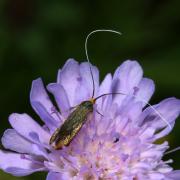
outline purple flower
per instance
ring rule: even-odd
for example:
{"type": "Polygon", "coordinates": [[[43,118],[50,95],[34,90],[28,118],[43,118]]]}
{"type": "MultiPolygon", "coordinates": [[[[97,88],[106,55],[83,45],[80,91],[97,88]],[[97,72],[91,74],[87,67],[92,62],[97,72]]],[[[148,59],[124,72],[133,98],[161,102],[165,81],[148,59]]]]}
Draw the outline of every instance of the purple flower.
{"type": "MultiPolygon", "coordinates": [[[[180,170],[173,170],[169,164],[172,160],[163,161],[162,158],[169,146],[167,141],[161,144],[156,144],[155,141],[169,134],[171,130],[166,124],[151,107],[144,108],[146,104],[131,95],[135,95],[148,102],[154,92],[154,84],[151,79],[143,78],[143,71],[139,64],[135,61],[126,61],[115,71],[114,75],[108,74],[99,86],[99,73],[97,68],[92,66],[95,83],[95,98],[103,93],[120,92],[124,92],[130,95],[111,95],[98,99],[94,107],[104,116],[99,115],[96,111],[89,116],[87,121],[77,135],[68,146],[58,150],[53,149],[49,144],[50,137],[56,129],[65,121],[69,114],[71,108],[90,98],[92,94],[92,80],[90,75],[88,63],[80,63],[70,59],[58,73],[57,82],[48,85],[47,90],[52,93],[59,109],[53,105],[46,91],[40,78],[33,81],[30,96],[31,104],[33,108],[45,124],[41,126],[27,114],[20,114],[14,113],[10,115],[9,119],[12,129],[7,129],[2,138],[2,144],[8,151],[0,150],[0,169],[15,176],[25,176],[38,171],[48,171],[47,180],[65,180],[69,179],[78,180],[94,179],[133,180],[142,180],[146,179],[155,180],[176,180],[180,179],[180,170]]],[[[161,113],[173,128],[175,120],[179,115],[180,111],[180,100],[173,98],[168,98],[153,107],[161,113]]]]}

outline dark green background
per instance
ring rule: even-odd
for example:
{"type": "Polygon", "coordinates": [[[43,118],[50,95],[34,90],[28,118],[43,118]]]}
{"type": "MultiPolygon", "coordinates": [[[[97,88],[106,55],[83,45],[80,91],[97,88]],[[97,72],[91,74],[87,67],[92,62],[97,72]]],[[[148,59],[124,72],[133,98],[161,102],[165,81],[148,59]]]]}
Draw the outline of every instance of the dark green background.
{"type": "MultiPolygon", "coordinates": [[[[143,67],[145,76],[152,78],[156,84],[156,91],[150,103],[156,103],[165,98],[173,96],[180,97],[180,82],[179,78],[180,74],[179,68],[180,64],[180,4],[179,0],[144,0],[109,1],[90,1],[36,0],[0,0],[0,80],[1,84],[0,91],[0,119],[1,123],[0,130],[1,137],[5,128],[9,128],[8,117],[12,112],[27,112],[37,119],[37,117],[30,107],[29,98],[29,93],[32,80],[41,76],[46,84],[55,81],[56,77],[57,71],[65,62],[68,58],[72,57],[79,61],[86,59],[84,49],[84,43],[86,35],[92,30],[104,28],[113,29],[123,32],[123,36],[119,37],[116,35],[108,33],[99,33],[89,40],[89,55],[92,63],[98,66],[101,74],[101,79],[107,72],[113,72],[118,65],[127,59],[137,59],[143,67]]],[[[180,128],[180,122],[177,122],[175,128],[168,138],[172,149],[180,144],[180,131],[177,130],[180,128]]],[[[176,152],[164,158],[167,159],[172,157],[175,161],[172,167],[180,169],[180,153],[176,152]]],[[[36,174],[28,177],[20,178],[24,180],[36,178],[44,179],[44,174],[36,174]]],[[[4,173],[0,171],[0,179],[18,179],[4,173]]]]}

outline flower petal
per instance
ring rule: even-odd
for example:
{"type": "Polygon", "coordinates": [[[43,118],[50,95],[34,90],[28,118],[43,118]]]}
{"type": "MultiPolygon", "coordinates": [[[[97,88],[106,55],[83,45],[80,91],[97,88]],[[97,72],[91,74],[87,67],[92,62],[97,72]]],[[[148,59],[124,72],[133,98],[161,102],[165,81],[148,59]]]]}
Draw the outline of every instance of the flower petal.
{"type": "Polygon", "coordinates": [[[46,180],[65,180],[73,178],[69,176],[67,172],[64,172],[64,174],[61,173],[49,172],[47,176],[46,180]]]}
{"type": "Polygon", "coordinates": [[[35,134],[36,135],[40,142],[47,145],[49,144],[50,135],[36,122],[29,116],[26,114],[20,114],[14,113],[9,116],[9,121],[11,125],[19,134],[32,141],[37,143],[37,140],[34,139],[35,134]]]}
{"type": "Polygon", "coordinates": [[[175,122],[172,122],[171,125],[172,129],[168,126],[166,127],[162,130],[154,135],[153,139],[154,141],[163,137],[169,134],[173,128],[175,124],[175,122]]]}
{"type": "Polygon", "coordinates": [[[75,102],[74,100],[76,106],[80,104],[81,103],[83,102],[81,101],[89,100],[90,99],[90,95],[88,94],[90,94],[83,81],[83,79],[76,88],[76,94],[74,98],[75,98],[75,102]]]}
{"type": "MultiPolygon", "coordinates": [[[[81,63],[79,66],[78,62],[72,59],[69,59],[61,70],[59,71],[58,76],[58,83],[60,83],[64,88],[67,93],[69,100],[71,108],[72,106],[76,106],[79,102],[81,98],[78,97],[82,95],[81,94],[79,92],[86,92],[82,94],[84,95],[82,96],[89,98],[92,96],[93,88],[92,79],[88,63],[81,63]],[[83,85],[83,90],[81,89],[82,87],[83,85]],[[76,93],[78,92],[79,94],[76,93]]],[[[99,73],[96,67],[95,67],[91,65],[93,75],[94,79],[95,87],[95,94],[97,94],[99,83],[99,73]]]]}
{"type": "Polygon", "coordinates": [[[99,86],[99,72],[97,68],[98,67],[93,66],[90,64],[86,62],[85,63],[81,63],[80,66],[80,71],[82,79],[83,79],[84,85],[86,87],[86,91],[88,91],[89,95],[90,98],[92,96],[93,88],[93,83],[91,74],[90,69],[90,65],[91,67],[91,68],[93,76],[95,88],[94,91],[95,89],[95,93],[94,95],[96,98],[99,86]]]}
{"type": "Polygon", "coordinates": [[[180,178],[180,170],[176,170],[174,171],[173,171],[167,174],[167,177],[171,179],[168,180],[179,180],[180,178]]]}
{"type": "MultiPolygon", "coordinates": [[[[99,96],[106,93],[111,93],[112,89],[111,88],[112,82],[112,78],[111,74],[107,74],[103,81],[102,82],[99,88],[98,96],[99,96]]],[[[101,111],[106,111],[107,109],[111,104],[112,99],[112,95],[106,95],[108,96],[104,96],[103,98],[98,99],[97,103],[96,101],[97,107],[97,108],[101,108],[101,111]]]]}
{"type": "Polygon", "coordinates": [[[150,79],[146,78],[143,78],[140,82],[137,88],[138,88],[137,95],[135,92],[136,97],[137,96],[136,100],[139,101],[141,101],[143,104],[143,106],[147,105],[147,103],[144,103],[149,101],[151,97],[154,92],[155,88],[154,82],[150,79]]]}
{"type": "Polygon", "coordinates": [[[49,84],[47,87],[48,91],[52,93],[54,95],[56,102],[57,103],[59,108],[61,111],[61,113],[65,113],[69,111],[66,111],[70,109],[70,106],[66,91],[65,90],[61,84],[53,83],[49,84]]]}
{"type": "MultiPolygon", "coordinates": [[[[164,118],[169,124],[173,124],[176,118],[179,116],[180,112],[180,100],[175,98],[169,98],[164,100],[158,104],[153,106],[164,118]]],[[[145,109],[140,118],[140,125],[144,125],[145,124],[155,128],[156,130],[161,129],[167,126],[167,123],[163,121],[163,119],[150,107],[149,107],[145,109]]]]}
{"type": "Polygon", "coordinates": [[[49,172],[47,176],[46,180],[61,180],[61,178],[60,173],[50,172],[49,172]]]}
{"type": "Polygon", "coordinates": [[[51,102],[47,93],[44,88],[42,80],[39,78],[32,82],[32,85],[30,94],[30,98],[31,104],[33,108],[40,117],[46,124],[50,129],[54,127],[51,126],[55,126],[55,125],[59,120],[56,114],[52,113],[53,111],[51,110],[55,108],[51,102]]]}
{"type": "Polygon", "coordinates": [[[0,150],[0,167],[2,170],[15,176],[25,176],[38,171],[42,171],[45,170],[43,164],[36,164],[32,163],[32,161],[26,159],[22,159],[20,154],[12,153],[5,152],[0,150]]]}
{"type": "Polygon", "coordinates": [[[142,103],[140,102],[135,102],[131,100],[128,102],[124,104],[126,105],[121,105],[121,107],[119,111],[118,112],[121,116],[126,117],[130,118],[128,119],[135,122],[141,114],[142,112],[142,103]]]}
{"type": "MultiPolygon", "coordinates": [[[[134,88],[137,87],[141,80],[142,79],[143,71],[141,67],[138,62],[134,61],[133,61],[128,60],[123,63],[122,64],[115,72],[114,76],[113,77],[113,92],[119,92],[127,94],[127,95],[132,93],[134,92],[134,88]]],[[[116,104],[121,104],[123,100],[124,98],[125,100],[126,96],[120,96],[116,95],[113,102],[118,103],[116,104]]]]}
{"type": "Polygon", "coordinates": [[[2,139],[1,139],[3,146],[7,149],[21,153],[31,153],[31,149],[32,143],[24,138],[18,134],[17,133],[14,129],[7,129],[4,133],[2,139]]]}
{"type": "Polygon", "coordinates": [[[42,156],[47,157],[47,155],[46,151],[42,148],[38,147],[38,145],[32,143],[26,139],[24,138],[20,135],[13,129],[7,129],[4,133],[2,139],[1,139],[3,146],[7,149],[17,152],[21,153],[32,154],[42,156]]]}
{"type": "Polygon", "coordinates": [[[111,90],[112,80],[112,75],[111,74],[107,74],[103,81],[102,82],[99,88],[98,96],[99,96],[106,93],[111,93],[112,89],[111,90]]]}
{"type": "Polygon", "coordinates": [[[66,92],[69,100],[70,106],[75,106],[74,98],[75,98],[77,91],[76,93],[76,88],[78,85],[81,79],[80,73],[79,70],[79,66],[78,62],[72,59],[69,59],[63,67],[61,71],[59,71],[58,76],[58,83],[60,83],[62,85],[66,92]]]}

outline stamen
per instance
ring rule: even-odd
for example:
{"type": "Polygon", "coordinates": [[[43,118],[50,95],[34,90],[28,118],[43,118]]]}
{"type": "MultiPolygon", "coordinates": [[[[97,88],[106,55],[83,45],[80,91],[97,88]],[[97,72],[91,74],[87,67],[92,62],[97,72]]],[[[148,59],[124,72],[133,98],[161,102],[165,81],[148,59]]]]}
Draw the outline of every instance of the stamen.
{"type": "Polygon", "coordinates": [[[164,153],[166,155],[177,151],[180,150],[180,146],[178,147],[164,153]]]}

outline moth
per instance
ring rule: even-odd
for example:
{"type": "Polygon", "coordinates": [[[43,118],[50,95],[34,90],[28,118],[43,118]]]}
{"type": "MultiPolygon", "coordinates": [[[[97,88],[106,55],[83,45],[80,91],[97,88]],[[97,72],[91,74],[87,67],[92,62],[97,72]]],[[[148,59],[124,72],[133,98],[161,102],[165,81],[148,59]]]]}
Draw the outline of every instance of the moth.
{"type": "Polygon", "coordinates": [[[93,106],[95,104],[96,100],[102,97],[108,95],[113,93],[111,93],[103,94],[98,97],[94,98],[95,87],[93,75],[89,60],[87,50],[87,41],[91,34],[102,31],[114,32],[115,33],[119,34],[121,33],[116,31],[110,30],[94,30],[96,31],[92,31],[86,38],[85,45],[85,50],[87,59],[89,64],[90,70],[91,75],[93,84],[93,90],[92,97],[88,100],[82,102],[78,105],[76,106],[74,111],[72,111],[63,124],[58,128],[55,131],[51,136],[49,144],[54,146],[53,147],[56,149],[60,149],[64,146],[68,146],[70,143],[80,130],[85,122],[86,122],[88,115],[93,112],[94,109],[93,106]]]}
{"type": "MultiPolygon", "coordinates": [[[[49,144],[54,146],[52,147],[55,149],[60,149],[65,146],[68,146],[73,139],[78,133],[87,119],[88,115],[94,111],[94,107],[93,107],[97,99],[104,97],[102,96],[113,95],[117,95],[115,94],[122,95],[127,95],[129,94],[119,92],[115,93],[109,93],[103,94],[95,98],[94,99],[95,90],[95,86],[94,79],[87,51],[87,41],[88,39],[93,33],[100,32],[104,31],[111,32],[121,35],[121,33],[113,30],[108,30],[104,29],[106,30],[96,30],[91,32],[86,38],[85,45],[85,49],[87,60],[89,64],[89,67],[92,79],[93,87],[92,97],[88,100],[82,102],[74,108],[76,109],[70,113],[70,114],[61,126],[55,130],[50,139],[49,144]]],[[[168,123],[156,109],[147,102],[142,99],[139,98],[134,95],[130,95],[133,96],[139,99],[143,102],[144,102],[151,107],[154,111],[167,125],[171,127],[168,123]]],[[[96,111],[100,114],[97,110],[96,111]]]]}

